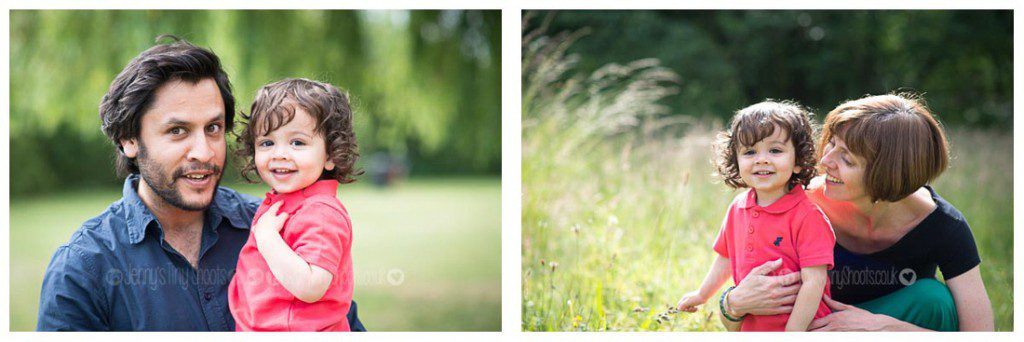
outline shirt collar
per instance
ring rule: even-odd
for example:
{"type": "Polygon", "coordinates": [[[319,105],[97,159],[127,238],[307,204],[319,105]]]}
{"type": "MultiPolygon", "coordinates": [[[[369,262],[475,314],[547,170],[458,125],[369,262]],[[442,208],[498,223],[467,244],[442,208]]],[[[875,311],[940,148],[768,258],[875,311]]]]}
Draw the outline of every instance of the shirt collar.
{"type": "MultiPolygon", "coordinates": [[[[131,174],[126,178],[123,189],[123,202],[126,206],[126,220],[128,228],[129,243],[138,244],[145,238],[147,229],[157,221],[155,217],[139,196],[137,190],[140,178],[139,174],[131,174]]],[[[230,201],[231,191],[219,186],[213,200],[206,212],[205,219],[215,231],[224,219],[228,220],[230,226],[240,229],[250,229],[250,220],[244,217],[243,211],[238,208],[231,208],[230,204],[237,201],[230,201]]]]}
{"type": "Polygon", "coordinates": [[[336,197],[339,184],[338,180],[320,180],[303,189],[289,193],[280,194],[273,190],[267,192],[263,204],[269,206],[279,201],[284,201],[281,211],[293,214],[302,204],[308,198],[319,195],[328,195],[332,197],[336,197]]]}
{"type": "Polygon", "coordinates": [[[746,209],[757,208],[766,212],[774,214],[778,214],[783,213],[793,208],[798,203],[802,201],[806,196],[803,186],[799,184],[797,184],[787,193],[771,204],[766,207],[757,206],[756,193],[754,189],[749,189],[747,195],[740,204],[739,207],[746,209]]]}

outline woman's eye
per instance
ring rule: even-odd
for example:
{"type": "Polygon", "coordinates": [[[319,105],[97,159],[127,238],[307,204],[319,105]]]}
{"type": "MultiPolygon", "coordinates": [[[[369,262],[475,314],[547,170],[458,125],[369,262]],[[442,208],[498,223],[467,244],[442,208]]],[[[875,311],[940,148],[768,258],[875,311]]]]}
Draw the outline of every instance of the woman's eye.
{"type": "Polygon", "coordinates": [[[273,145],[273,142],[269,140],[264,140],[257,143],[257,146],[262,147],[268,147],[273,145]]]}
{"type": "Polygon", "coordinates": [[[847,158],[846,156],[842,156],[841,159],[847,166],[852,166],[854,165],[852,161],[848,159],[847,158]]]}

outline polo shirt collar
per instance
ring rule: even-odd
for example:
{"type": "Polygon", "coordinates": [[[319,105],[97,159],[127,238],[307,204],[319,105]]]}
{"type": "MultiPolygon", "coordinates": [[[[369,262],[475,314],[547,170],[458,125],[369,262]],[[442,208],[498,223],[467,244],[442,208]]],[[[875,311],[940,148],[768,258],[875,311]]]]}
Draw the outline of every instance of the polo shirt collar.
{"type": "MultiPolygon", "coordinates": [[[[133,244],[137,244],[144,240],[148,228],[156,222],[156,218],[142,200],[137,191],[140,178],[139,174],[130,174],[125,181],[122,194],[126,209],[126,220],[128,232],[129,242],[133,244]]],[[[250,220],[242,216],[243,210],[230,208],[230,204],[234,202],[228,198],[228,192],[219,188],[215,193],[214,198],[205,215],[208,222],[215,231],[226,218],[231,226],[240,229],[250,229],[250,220]]]]}
{"type": "Polygon", "coordinates": [[[797,184],[787,193],[771,204],[766,207],[762,207],[757,204],[756,197],[756,193],[754,189],[748,190],[747,196],[743,199],[743,203],[740,203],[739,207],[746,209],[757,208],[766,212],[774,214],[778,214],[783,213],[791,209],[803,199],[806,198],[806,194],[802,185],[797,184]]]}
{"type": "Polygon", "coordinates": [[[332,197],[336,197],[339,184],[338,180],[320,180],[305,188],[289,193],[280,194],[273,190],[267,192],[263,203],[268,206],[272,205],[280,201],[284,201],[281,211],[290,213],[294,213],[303,203],[308,198],[319,195],[328,195],[332,197]]]}

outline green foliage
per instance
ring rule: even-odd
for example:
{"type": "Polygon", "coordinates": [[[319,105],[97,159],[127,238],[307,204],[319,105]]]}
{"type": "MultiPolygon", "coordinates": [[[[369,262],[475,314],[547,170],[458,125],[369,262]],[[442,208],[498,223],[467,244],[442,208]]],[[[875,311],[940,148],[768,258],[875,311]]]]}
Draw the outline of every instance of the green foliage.
{"type": "MultiPolygon", "coordinates": [[[[417,179],[386,190],[371,188],[368,184],[342,185],[338,196],[352,214],[354,237],[352,251],[354,274],[354,297],[358,305],[360,318],[370,331],[499,331],[501,325],[500,180],[492,177],[482,178],[417,179]]],[[[62,192],[11,201],[11,222],[10,325],[12,331],[33,331],[35,327],[42,277],[53,253],[87,219],[96,215],[120,197],[120,188],[99,188],[87,190],[62,192]]],[[[241,192],[261,197],[267,189],[263,185],[231,186],[241,192]]]]}
{"type": "Polygon", "coordinates": [[[113,147],[99,131],[98,103],[116,74],[137,54],[153,45],[157,34],[171,33],[217,53],[231,79],[240,112],[248,112],[255,91],[262,85],[287,77],[303,77],[327,81],[348,92],[354,101],[356,132],[363,157],[377,151],[408,154],[414,174],[460,173],[465,174],[497,174],[500,170],[500,11],[245,11],[223,10],[195,11],[11,11],[11,112],[10,117],[12,156],[18,161],[12,171],[12,195],[93,184],[117,184],[113,175],[113,147]],[[77,155],[77,164],[57,159],[77,155]],[[74,169],[75,178],[63,177],[74,169]]]}
{"type": "MultiPolygon", "coordinates": [[[[603,66],[596,69],[629,69],[614,80],[575,70],[576,57],[565,53],[578,35],[569,33],[545,37],[542,31],[524,31],[523,59],[522,268],[522,329],[528,331],[721,331],[716,304],[708,302],[696,314],[679,313],[671,308],[683,294],[698,287],[713,259],[712,243],[728,204],[737,193],[712,176],[711,147],[715,132],[723,128],[718,120],[668,121],[651,110],[678,86],[666,81],[656,62],[641,62],[648,67],[603,66]],[[617,106],[625,96],[631,106],[617,106]]],[[[1013,191],[992,191],[1012,188],[1012,136],[1007,132],[949,127],[953,158],[951,167],[934,185],[938,192],[964,213],[971,225],[982,259],[982,275],[994,310],[997,329],[1005,331],[1013,328],[1013,191]]]]}
{"type": "MultiPolygon", "coordinates": [[[[843,100],[901,90],[923,91],[932,108],[946,124],[976,126],[1009,131],[1012,126],[1013,74],[1012,11],[931,11],[567,11],[554,13],[549,32],[574,31],[587,27],[589,36],[567,51],[577,56],[580,70],[589,72],[609,63],[620,63],[654,57],[682,78],[678,93],[662,101],[675,114],[728,119],[735,110],[767,98],[795,100],[814,109],[822,117],[843,100]]],[[[541,24],[539,20],[528,24],[530,31],[541,24]]]]}

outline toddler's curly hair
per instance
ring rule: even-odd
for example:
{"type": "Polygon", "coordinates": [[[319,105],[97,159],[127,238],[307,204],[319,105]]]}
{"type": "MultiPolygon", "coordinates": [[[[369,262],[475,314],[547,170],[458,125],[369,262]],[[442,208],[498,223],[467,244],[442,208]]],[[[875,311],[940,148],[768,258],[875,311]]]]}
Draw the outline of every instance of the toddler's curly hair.
{"type": "Polygon", "coordinates": [[[789,189],[798,184],[806,186],[816,174],[815,136],[817,131],[811,120],[814,114],[794,102],[785,101],[779,102],[770,99],[738,110],[730,123],[730,129],[719,133],[714,147],[716,157],[714,163],[718,176],[722,177],[725,183],[733,188],[745,188],[749,186],[740,178],[737,151],[741,146],[752,146],[773,134],[776,128],[783,129],[795,148],[795,166],[801,167],[801,171],[792,175],[789,181],[789,189]]]}
{"type": "Polygon", "coordinates": [[[256,172],[255,160],[255,141],[257,137],[267,134],[287,124],[294,119],[297,107],[302,109],[310,115],[316,123],[315,132],[324,138],[327,157],[336,165],[333,170],[324,170],[319,179],[333,179],[343,183],[350,183],[355,181],[354,177],[364,173],[354,167],[359,155],[352,120],[353,115],[348,96],[330,84],[301,78],[288,78],[262,87],[256,95],[249,114],[241,113],[241,117],[248,122],[236,141],[240,144],[236,154],[246,160],[241,169],[242,177],[251,184],[257,181],[249,176],[256,172]]]}

